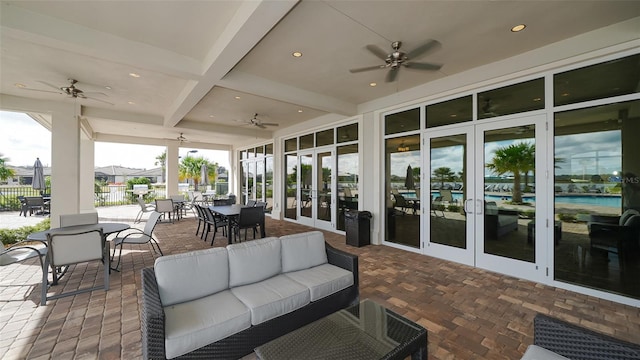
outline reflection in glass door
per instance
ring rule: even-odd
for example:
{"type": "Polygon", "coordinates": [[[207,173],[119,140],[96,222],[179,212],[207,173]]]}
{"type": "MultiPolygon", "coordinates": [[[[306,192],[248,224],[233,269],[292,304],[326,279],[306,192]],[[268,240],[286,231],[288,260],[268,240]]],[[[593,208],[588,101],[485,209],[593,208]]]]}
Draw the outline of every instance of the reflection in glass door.
{"type": "Polygon", "coordinates": [[[333,151],[313,151],[308,153],[303,153],[299,155],[300,172],[299,181],[300,195],[299,218],[301,223],[319,228],[332,229],[334,216],[333,197],[333,165],[334,160],[333,151]]]}
{"type": "Polygon", "coordinates": [[[427,141],[430,145],[430,150],[426,160],[428,164],[425,168],[429,170],[430,178],[429,185],[430,191],[422,194],[422,201],[429,203],[429,217],[425,218],[429,236],[424,250],[426,254],[471,265],[474,263],[473,202],[468,199],[473,197],[472,177],[466,169],[473,168],[471,159],[467,155],[473,126],[462,130],[458,129],[430,132],[427,141]],[[472,208],[465,210],[465,206],[468,202],[472,208]]]}
{"type": "Polygon", "coordinates": [[[547,244],[536,244],[536,232],[545,233],[545,228],[536,222],[536,208],[542,204],[536,198],[536,186],[535,175],[537,153],[536,148],[537,141],[536,132],[536,122],[544,123],[544,116],[526,118],[508,122],[509,127],[504,127],[501,122],[476,127],[476,156],[483,156],[476,163],[476,174],[484,176],[476,176],[476,194],[483,194],[482,199],[476,199],[474,207],[476,221],[482,226],[477,227],[477,236],[483,240],[476,242],[476,250],[477,266],[523,278],[536,279],[540,274],[536,265],[536,248],[541,249],[547,244]]]}

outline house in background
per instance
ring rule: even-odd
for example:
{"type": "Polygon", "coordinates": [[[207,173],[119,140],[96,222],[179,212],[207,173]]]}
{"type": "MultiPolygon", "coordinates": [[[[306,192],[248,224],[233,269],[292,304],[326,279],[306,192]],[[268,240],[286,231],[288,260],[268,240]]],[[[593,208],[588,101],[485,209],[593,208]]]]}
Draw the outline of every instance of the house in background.
{"type": "Polygon", "coordinates": [[[110,166],[100,167],[95,168],[95,180],[99,181],[103,181],[110,184],[122,184],[133,178],[144,177],[148,178],[153,183],[162,183],[162,168],[146,169],[131,168],[113,165],[110,166]]]}

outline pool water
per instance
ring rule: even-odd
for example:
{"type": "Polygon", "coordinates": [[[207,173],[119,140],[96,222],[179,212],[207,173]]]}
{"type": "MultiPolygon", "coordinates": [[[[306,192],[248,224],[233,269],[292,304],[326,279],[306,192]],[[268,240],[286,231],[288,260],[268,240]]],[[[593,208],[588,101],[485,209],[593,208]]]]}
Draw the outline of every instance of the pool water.
{"type": "MultiPolygon", "coordinates": [[[[555,195],[555,203],[566,204],[570,204],[590,206],[600,206],[617,208],[621,208],[621,196],[617,195],[555,195]]],[[[511,194],[506,194],[504,195],[485,195],[485,200],[488,201],[511,200],[511,194]]],[[[459,204],[462,200],[462,193],[453,193],[452,196],[459,204]]],[[[531,196],[524,196],[522,201],[529,202],[535,202],[535,197],[531,196]]],[[[433,197],[439,196],[439,192],[430,192],[433,197]]]]}

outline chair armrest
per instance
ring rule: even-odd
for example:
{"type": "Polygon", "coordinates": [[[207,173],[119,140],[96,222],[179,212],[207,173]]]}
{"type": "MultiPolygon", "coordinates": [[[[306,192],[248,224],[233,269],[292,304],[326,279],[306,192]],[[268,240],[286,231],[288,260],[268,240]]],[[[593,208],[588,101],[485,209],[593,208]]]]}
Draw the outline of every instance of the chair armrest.
{"type": "Polygon", "coordinates": [[[517,210],[503,209],[499,209],[498,212],[499,215],[513,215],[518,216],[519,214],[517,210]]]}
{"type": "Polygon", "coordinates": [[[142,347],[144,359],[166,359],[165,348],[165,316],[159,294],[157,282],[153,268],[146,268],[142,270],[142,277],[141,281],[142,289],[142,304],[141,319],[142,347]]]}
{"type": "Polygon", "coordinates": [[[596,222],[588,224],[589,236],[596,235],[601,235],[614,234],[620,231],[620,226],[616,224],[606,223],[594,223],[596,222]]]}
{"type": "Polygon", "coordinates": [[[354,285],[357,287],[359,283],[358,266],[358,258],[357,256],[343,251],[335,248],[325,242],[325,247],[329,264],[331,264],[352,272],[354,277],[354,285]]]}

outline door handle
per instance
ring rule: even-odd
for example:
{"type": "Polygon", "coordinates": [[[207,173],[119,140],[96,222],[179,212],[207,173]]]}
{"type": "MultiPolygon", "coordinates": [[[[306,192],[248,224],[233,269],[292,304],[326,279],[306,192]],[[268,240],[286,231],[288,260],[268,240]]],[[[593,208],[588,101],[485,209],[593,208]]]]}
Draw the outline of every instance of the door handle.
{"type": "Polygon", "coordinates": [[[473,214],[473,211],[470,211],[468,207],[468,204],[471,202],[473,202],[473,199],[468,199],[464,201],[464,209],[466,213],[473,214]]]}

